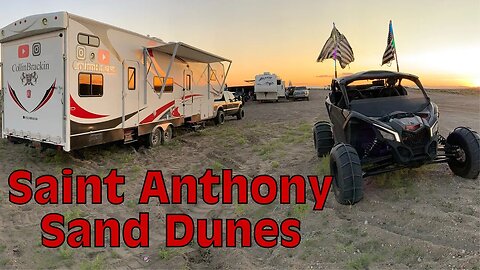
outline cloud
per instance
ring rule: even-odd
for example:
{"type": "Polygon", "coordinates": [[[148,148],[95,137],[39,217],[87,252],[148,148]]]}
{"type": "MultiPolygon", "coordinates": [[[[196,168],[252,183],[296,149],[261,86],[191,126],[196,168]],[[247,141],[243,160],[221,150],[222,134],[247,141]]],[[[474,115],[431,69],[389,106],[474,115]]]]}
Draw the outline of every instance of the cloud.
{"type": "Polygon", "coordinates": [[[332,75],[316,75],[317,78],[331,78],[334,76],[332,75]]]}
{"type": "Polygon", "coordinates": [[[343,77],[344,76],[349,76],[354,74],[352,73],[342,73],[339,75],[343,77]]]}

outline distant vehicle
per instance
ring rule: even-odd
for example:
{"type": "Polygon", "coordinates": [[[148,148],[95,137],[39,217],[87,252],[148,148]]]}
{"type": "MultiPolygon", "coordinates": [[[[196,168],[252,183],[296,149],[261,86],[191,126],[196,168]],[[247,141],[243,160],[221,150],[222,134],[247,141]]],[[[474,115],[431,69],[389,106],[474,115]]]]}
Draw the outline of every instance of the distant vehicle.
{"type": "Polygon", "coordinates": [[[294,91],[293,92],[291,97],[294,101],[297,100],[301,100],[299,99],[305,100],[309,100],[309,91],[306,87],[302,86],[298,87],[295,87],[294,91]]]}
{"type": "Polygon", "coordinates": [[[293,94],[295,90],[295,87],[293,86],[289,86],[287,89],[286,87],[285,96],[288,100],[289,99],[293,97],[293,94]]]}
{"type": "Polygon", "coordinates": [[[445,139],[439,132],[439,111],[437,105],[432,102],[421,84],[417,76],[410,74],[386,71],[367,71],[332,80],[331,91],[325,102],[330,121],[321,121],[315,124],[313,130],[315,148],[318,156],[330,155],[330,171],[334,178],[332,183],[336,200],[342,204],[353,204],[363,199],[363,178],[404,168],[413,168],[432,163],[447,163],[454,174],[464,178],[478,179],[480,168],[480,137],[478,133],[466,127],[457,127],[445,139]],[[412,96],[402,84],[417,86],[421,92],[421,96],[412,96]]]}
{"type": "Polygon", "coordinates": [[[223,94],[221,98],[215,100],[214,105],[214,109],[215,113],[214,122],[220,125],[224,124],[226,116],[233,116],[240,120],[245,116],[243,108],[243,103],[240,99],[235,97],[233,93],[228,91],[223,91],[223,94]]]}
{"type": "Polygon", "coordinates": [[[241,97],[241,99],[244,103],[254,98],[254,86],[252,85],[246,85],[242,86],[228,86],[227,91],[229,91],[233,93],[236,98],[241,97]]]}
{"type": "Polygon", "coordinates": [[[244,101],[244,97],[242,93],[238,92],[234,92],[227,89],[226,91],[227,91],[233,94],[233,95],[236,99],[237,100],[241,101],[243,105],[244,101]]]}
{"type": "Polygon", "coordinates": [[[255,76],[255,82],[254,89],[256,100],[261,101],[278,101],[279,98],[285,98],[285,82],[279,77],[275,74],[271,74],[268,72],[264,72],[266,73],[260,74],[255,76]]]}

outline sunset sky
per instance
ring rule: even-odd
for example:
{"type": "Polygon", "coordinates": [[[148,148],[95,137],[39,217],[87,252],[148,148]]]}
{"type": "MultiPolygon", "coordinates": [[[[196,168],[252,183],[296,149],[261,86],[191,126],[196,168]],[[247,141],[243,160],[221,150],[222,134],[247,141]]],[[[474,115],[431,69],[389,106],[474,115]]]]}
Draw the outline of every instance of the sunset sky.
{"type": "Polygon", "coordinates": [[[257,74],[268,71],[278,74],[287,82],[291,80],[294,85],[324,86],[328,84],[333,74],[333,59],[317,64],[316,59],[323,45],[329,36],[334,22],[340,32],[348,38],[355,55],[355,61],[343,70],[339,68],[339,75],[373,69],[395,70],[395,66],[380,66],[387,39],[389,19],[393,21],[400,70],[418,75],[425,86],[433,87],[462,87],[480,86],[480,0],[451,1],[433,0],[381,1],[255,0],[183,0],[157,1],[137,0],[133,1],[111,0],[94,1],[86,0],[78,1],[72,0],[60,1],[46,0],[40,1],[2,1],[2,15],[0,19],[0,28],[24,16],[63,10],[140,33],[158,37],[166,41],[181,41],[233,60],[227,84],[232,85],[244,84],[244,80],[252,79],[257,74]]]}

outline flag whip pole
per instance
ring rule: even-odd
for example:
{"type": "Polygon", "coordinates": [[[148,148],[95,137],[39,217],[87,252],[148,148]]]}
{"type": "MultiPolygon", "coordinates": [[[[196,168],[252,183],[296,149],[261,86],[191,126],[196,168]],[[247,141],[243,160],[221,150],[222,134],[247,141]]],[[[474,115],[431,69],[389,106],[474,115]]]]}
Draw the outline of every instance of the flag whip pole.
{"type": "MultiPolygon", "coordinates": [[[[336,34],[335,32],[334,39],[335,46],[334,53],[334,64],[335,74],[335,78],[337,78],[337,60],[336,62],[337,55],[336,57],[337,53],[337,47],[336,34]]],[[[333,27],[335,28],[335,23],[333,23],[333,27]]]]}
{"type": "Polygon", "coordinates": [[[399,72],[399,68],[398,59],[396,51],[396,48],[395,51],[395,58],[396,60],[397,72],[399,72]]]}
{"type": "Polygon", "coordinates": [[[396,50],[396,46],[395,39],[393,31],[393,25],[392,21],[390,21],[392,29],[392,37],[394,45],[394,51],[396,63],[397,68],[397,72],[399,72],[399,67],[397,54],[396,50]]]}
{"type": "Polygon", "coordinates": [[[396,48],[394,50],[395,58],[396,62],[397,72],[399,72],[399,68],[398,59],[397,55],[396,48]]]}
{"type": "Polygon", "coordinates": [[[335,58],[334,60],[335,74],[335,78],[337,78],[337,62],[335,58]]]}

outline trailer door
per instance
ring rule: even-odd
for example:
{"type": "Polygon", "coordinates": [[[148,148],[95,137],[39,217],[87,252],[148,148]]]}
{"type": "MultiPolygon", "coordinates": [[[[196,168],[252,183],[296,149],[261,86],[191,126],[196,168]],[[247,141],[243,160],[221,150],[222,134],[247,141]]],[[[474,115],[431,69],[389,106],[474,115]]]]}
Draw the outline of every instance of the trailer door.
{"type": "Polygon", "coordinates": [[[123,128],[137,127],[139,122],[139,113],[138,115],[139,107],[140,92],[139,89],[139,63],[135,61],[126,60],[123,64],[123,87],[122,110],[122,118],[123,128]]]}
{"type": "Polygon", "coordinates": [[[65,76],[64,45],[65,34],[63,30],[55,32],[27,37],[2,44],[3,74],[2,86],[5,90],[4,101],[4,126],[3,135],[16,137],[58,145],[65,145],[65,119],[66,115],[65,108],[64,77],[65,76]]]}
{"type": "Polygon", "coordinates": [[[183,109],[183,114],[185,117],[189,117],[193,115],[194,113],[193,109],[194,105],[194,97],[192,89],[192,78],[193,74],[191,70],[188,68],[184,70],[183,83],[184,81],[183,88],[183,95],[182,99],[183,109]]]}

